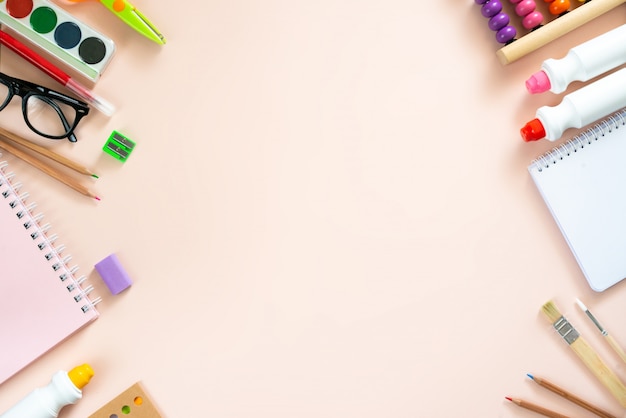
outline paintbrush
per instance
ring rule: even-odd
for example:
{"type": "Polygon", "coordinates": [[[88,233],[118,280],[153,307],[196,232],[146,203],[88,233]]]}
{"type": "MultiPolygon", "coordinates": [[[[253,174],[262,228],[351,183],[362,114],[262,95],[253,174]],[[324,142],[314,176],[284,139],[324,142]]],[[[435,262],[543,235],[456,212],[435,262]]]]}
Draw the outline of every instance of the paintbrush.
{"type": "Polygon", "coordinates": [[[597,327],[601,334],[609,344],[613,350],[617,353],[622,360],[626,363],[626,354],[624,351],[611,335],[609,335],[608,331],[603,327],[595,317],[582,302],[577,298],[576,301],[581,310],[582,310],[597,327]]]}
{"type": "Polygon", "coordinates": [[[562,338],[567,342],[569,346],[583,362],[587,367],[610,392],[619,402],[624,407],[626,407],[626,387],[617,376],[606,364],[594,350],[570,323],[560,312],[553,302],[549,301],[542,306],[541,310],[562,338]]]}

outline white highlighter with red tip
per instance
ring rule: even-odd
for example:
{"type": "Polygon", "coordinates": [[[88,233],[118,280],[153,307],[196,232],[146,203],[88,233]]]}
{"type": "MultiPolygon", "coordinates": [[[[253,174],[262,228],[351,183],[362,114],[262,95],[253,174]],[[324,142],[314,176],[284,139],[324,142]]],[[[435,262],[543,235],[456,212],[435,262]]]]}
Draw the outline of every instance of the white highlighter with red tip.
{"type": "Polygon", "coordinates": [[[563,135],[564,131],[570,128],[580,128],[590,124],[626,106],[626,67],[617,71],[583,87],[563,97],[561,103],[556,106],[544,106],[539,108],[536,113],[536,118],[528,122],[520,131],[522,137],[526,142],[539,140],[544,138],[550,141],[556,141],[563,135]]]}

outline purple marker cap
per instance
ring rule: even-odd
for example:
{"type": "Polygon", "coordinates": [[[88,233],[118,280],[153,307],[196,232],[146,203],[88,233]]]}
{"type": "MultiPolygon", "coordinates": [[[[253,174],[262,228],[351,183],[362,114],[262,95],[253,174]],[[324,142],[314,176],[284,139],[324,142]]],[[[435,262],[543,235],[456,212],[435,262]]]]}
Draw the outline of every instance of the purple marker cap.
{"type": "Polygon", "coordinates": [[[113,295],[117,295],[131,285],[132,281],[122,266],[115,254],[112,254],[107,257],[96,264],[95,268],[113,295]]]}
{"type": "Polygon", "coordinates": [[[535,94],[544,92],[550,90],[551,84],[548,75],[543,71],[539,71],[531,76],[525,83],[527,89],[531,94],[535,94]]]}

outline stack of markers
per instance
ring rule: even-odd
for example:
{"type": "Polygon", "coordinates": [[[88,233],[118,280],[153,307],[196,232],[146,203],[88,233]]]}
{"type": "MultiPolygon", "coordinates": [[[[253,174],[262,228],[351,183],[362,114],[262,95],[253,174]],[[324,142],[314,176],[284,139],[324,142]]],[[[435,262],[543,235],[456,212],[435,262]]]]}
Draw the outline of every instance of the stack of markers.
{"type": "MultiPolygon", "coordinates": [[[[599,120],[612,113],[626,106],[626,67],[599,79],[563,97],[560,104],[552,107],[544,106],[537,110],[535,119],[528,122],[520,131],[524,141],[535,141],[543,138],[553,141],[558,140],[568,128],[580,128],[599,120]]],[[[543,62],[541,70],[530,77],[526,82],[526,88],[532,94],[548,91],[558,94],[564,92],[573,81],[585,82],[615,69],[626,62],[626,24],[570,49],[566,56],[561,59],[549,59],[543,62]]]]}

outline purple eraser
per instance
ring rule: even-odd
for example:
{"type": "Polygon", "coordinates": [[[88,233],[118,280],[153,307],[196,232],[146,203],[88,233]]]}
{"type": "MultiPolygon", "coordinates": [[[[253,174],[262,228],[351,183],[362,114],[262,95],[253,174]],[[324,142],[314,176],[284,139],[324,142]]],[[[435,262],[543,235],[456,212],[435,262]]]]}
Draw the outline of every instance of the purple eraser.
{"type": "Polygon", "coordinates": [[[112,254],[107,257],[96,264],[95,268],[98,272],[112,294],[114,295],[118,294],[127,288],[132,284],[132,281],[120,263],[116,255],[112,254]]]}

